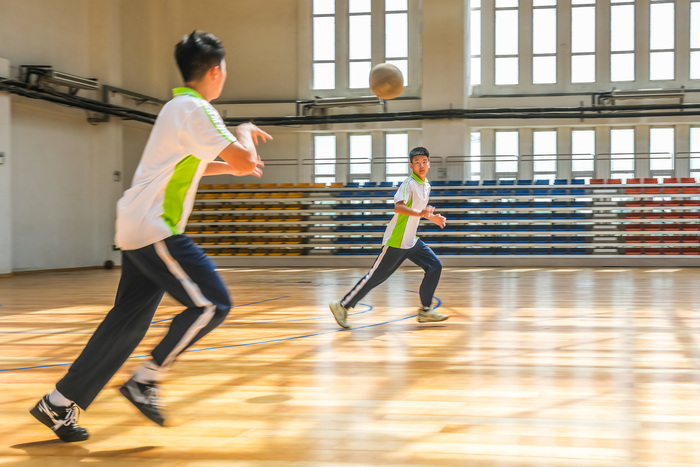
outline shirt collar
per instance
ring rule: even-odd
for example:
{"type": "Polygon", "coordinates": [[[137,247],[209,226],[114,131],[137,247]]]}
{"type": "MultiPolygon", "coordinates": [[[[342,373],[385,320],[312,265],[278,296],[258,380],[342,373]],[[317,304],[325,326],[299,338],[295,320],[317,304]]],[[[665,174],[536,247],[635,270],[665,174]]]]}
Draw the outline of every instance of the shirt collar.
{"type": "Polygon", "coordinates": [[[428,182],[429,184],[429,181],[426,176],[426,180],[425,181],[421,180],[419,176],[417,176],[413,171],[410,176],[420,184],[425,184],[423,183],[428,182]]]}
{"type": "Polygon", "coordinates": [[[191,88],[187,87],[178,87],[173,89],[173,97],[179,96],[182,95],[187,95],[198,98],[203,99],[203,98],[198,92],[191,88]]]}

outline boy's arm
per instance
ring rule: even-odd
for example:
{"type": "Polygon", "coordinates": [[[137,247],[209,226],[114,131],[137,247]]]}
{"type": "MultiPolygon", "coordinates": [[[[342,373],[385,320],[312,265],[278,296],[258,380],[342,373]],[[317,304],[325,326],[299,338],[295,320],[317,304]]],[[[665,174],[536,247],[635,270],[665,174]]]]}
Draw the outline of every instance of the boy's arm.
{"type": "Polygon", "coordinates": [[[439,214],[434,213],[435,207],[428,205],[423,211],[418,211],[407,207],[403,201],[395,202],[394,211],[397,213],[406,215],[419,217],[427,219],[439,226],[440,228],[444,228],[446,224],[446,218],[439,214]]]}
{"type": "Polygon", "coordinates": [[[407,207],[403,201],[397,201],[394,206],[394,211],[399,214],[424,218],[428,218],[428,216],[432,214],[435,208],[429,205],[421,211],[415,210],[411,208],[407,207]]]}
{"type": "MultiPolygon", "coordinates": [[[[239,125],[236,129],[237,137],[237,141],[230,144],[218,155],[232,170],[223,173],[239,176],[250,175],[261,177],[264,164],[258,155],[256,147],[259,137],[263,142],[273,138],[269,134],[263,131],[251,123],[246,123],[239,125]]],[[[209,173],[209,164],[204,174],[208,175],[221,174],[221,172],[209,173]]],[[[222,170],[220,168],[212,167],[212,171],[222,170]]]]}
{"type": "Polygon", "coordinates": [[[208,163],[204,172],[202,176],[221,175],[235,175],[233,169],[230,165],[225,162],[214,161],[208,163]]]}

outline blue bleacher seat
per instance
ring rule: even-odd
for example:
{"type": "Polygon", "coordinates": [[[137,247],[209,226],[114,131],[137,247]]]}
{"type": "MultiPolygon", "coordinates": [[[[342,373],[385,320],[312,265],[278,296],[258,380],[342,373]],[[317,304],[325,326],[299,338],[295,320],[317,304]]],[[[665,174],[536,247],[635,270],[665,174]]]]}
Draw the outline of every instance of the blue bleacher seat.
{"type": "Polygon", "coordinates": [[[482,180],[481,185],[484,186],[496,186],[497,184],[497,180],[482,180]]]}
{"type": "Polygon", "coordinates": [[[532,180],[517,180],[517,185],[532,185],[532,180]]]}
{"type": "Polygon", "coordinates": [[[393,187],[394,185],[394,183],[393,182],[385,181],[384,182],[380,182],[379,186],[382,187],[393,187]]]}
{"type": "Polygon", "coordinates": [[[466,186],[477,186],[479,185],[479,181],[477,180],[466,180],[463,185],[466,186]]]}
{"type": "Polygon", "coordinates": [[[506,180],[502,179],[497,183],[500,185],[515,185],[515,180],[506,180]]]}
{"type": "Polygon", "coordinates": [[[497,190],[496,193],[497,196],[512,196],[513,192],[512,190],[497,190]]]}
{"type": "Polygon", "coordinates": [[[554,181],[554,185],[567,185],[569,184],[569,180],[567,179],[555,179],[554,181]]]}
{"type": "Polygon", "coordinates": [[[517,196],[526,196],[530,195],[530,190],[514,190],[514,195],[517,196]]]}
{"type": "Polygon", "coordinates": [[[438,187],[446,186],[447,182],[438,180],[436,181],[432,181],[430,182],[431,186],[436,187],[440,186],[438,187]]]}
{"type": "Polygon", "coordinates": [[[447,184],[449,186],[462,186],[463,182],[460,180],[450,180],[452,181],[448,181],[447,184]]]}
{"type": "Polygon", "coordinates": [[[535,181],[535,185],[550,185],[549,180],[540,179],[535,181]]]}
{"type": "Polygon", "coordinates": [[[349,182],[345,184],[345,187],[353,187],[351,188],[359,187],[360,184],[357,182],[349,182]]]}
{"type": "Polygon", "coordinates": [[[585,185],[585,179],[571,179],[571,184],[574,185],[585,185]]]}
{"type": "Polygon", "coordinates": [[[364,182],[362,185],[362,187],[377,187],[378,183],[376,182],[364,182]]]}
{"type": "Polygon", "coordinates": [[[477,190],[461,190],[460,195],[463,196],[474,196],[477,192],[477,190]]]}

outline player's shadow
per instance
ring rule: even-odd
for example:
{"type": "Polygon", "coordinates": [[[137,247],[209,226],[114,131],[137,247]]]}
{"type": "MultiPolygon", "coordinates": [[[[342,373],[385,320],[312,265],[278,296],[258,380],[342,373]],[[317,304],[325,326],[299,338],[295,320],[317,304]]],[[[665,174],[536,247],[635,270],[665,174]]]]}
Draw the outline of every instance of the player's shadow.
{"type": "MultiPolygon", "coordinates": [[[[18,444],[10,446],[12,449],[23,450],[30,457],[24,461],[31,464],[37,462],[32,458],[45,459],[52,457],[58,457],[69,458],[77,460],[89,460],[94,463],[97,459],[109,459],[122,458],[141,453],[153,450],[159,448],[156,446],[145,446],[123,449],[96,451],[91,451],[81,445],[73,443],[66,443],[57,439],[44,441],[18,444]]],[[[20,460],[19,464],[24,463],[20,460]]]]}

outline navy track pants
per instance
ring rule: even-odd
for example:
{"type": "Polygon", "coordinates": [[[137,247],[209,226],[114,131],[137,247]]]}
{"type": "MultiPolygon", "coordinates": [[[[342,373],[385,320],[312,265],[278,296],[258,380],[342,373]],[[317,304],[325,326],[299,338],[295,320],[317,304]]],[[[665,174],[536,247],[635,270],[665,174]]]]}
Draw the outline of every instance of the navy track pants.
{"type": "Polygon", "coordinates": [[[144,337],[165,291],[187,308],[173,319],[166,335],[151,353],[153,360],[160,366],[169,367],[178,355],[220,324],[227,315],[231,307],[231,301],[226,287],[216,271],[213,263],[200,248],[184,235],[176,235],[140,249],[123,251],[121,277],[114,305],[88,342],[80,355],[56,386],[59,392],[85,410],[124,363],[144,337]]]}

